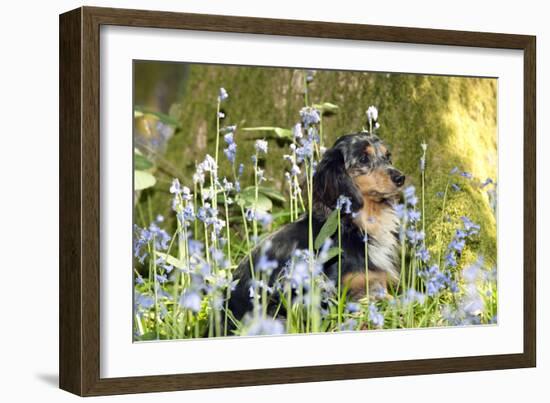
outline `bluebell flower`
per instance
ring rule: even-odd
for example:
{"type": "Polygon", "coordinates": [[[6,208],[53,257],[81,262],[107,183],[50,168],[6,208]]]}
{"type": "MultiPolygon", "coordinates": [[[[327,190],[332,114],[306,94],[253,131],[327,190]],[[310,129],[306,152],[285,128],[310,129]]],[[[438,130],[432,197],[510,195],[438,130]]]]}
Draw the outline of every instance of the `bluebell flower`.
{"type": "Polygon", "coordinates": [[[229,147],[224,148],[224,154],[231,164],[233,164],[235,163],[237,147],[236,143],[232,143],[227,146],[229,147]]]}
{"type": "Polygon", "coordinates": [[[405,205],[400,203],[394,206],[395,213],[400,220],[406,220],[408,216],[408,210],[407,210],[405,205]]]}
{"type": "Polygon", "coordinates": [[[454,238],[449,245],[449,249],[453,249],[460,253],[462,252],[465,246],[465,242],[464,239],[460,239],[454,238]]]}
{"type": "Polygon", "coordinates": [[[306,160],[310,161],[313,157],[314,153],[314,145],[313,141],[309,139],[306,139],[302,141],[302,146],[295,149],[296,156],[297,158],[297,162],[300,163],[306,160]]]}
{"type": "Polygon", "coordinates": [[[264,272],[269,274],[275,269],[278,267],[278,262],[275,260],[269,259],[266,253],[262,253],[259,259],[256,263],[255,268],[260,272],[264,272]]]}
{"type": "Polygon", "coordinates": [[[171,239],[170,235],[164,230],[159,227],[154,223],[151,223],[149,227],[149,233],[151,238],[154,242],[154,248],[157,250],[165,250],[168,248],[168,244],[171,239]]]}
{"type": "Polygon", "coordinates": [[[141,285],[145,284],[145,282],[143,278],[140,274],[137,274],[135,278],[135,280],[136,284],[141,285]]]}
{"type": "Polygon", "coordinates": [[[262,154],[267,154],[268,152],[268,142],[265,140],[258,139],[260,140],[256,140],[255,145],[256,152],[260,153],[258,154],[264,153],[262,154]]]}
{"type": "Polygon", "coordinates": [[[470,284],[474,283],[478,280],[479,280],[482,274],[481,269],[483,265],[483,258],[479,257],[477,261],[469,266],[463,269],[462,272],[463,277],[466,282],[466,283],[470,284]]]}
{"type": "Polygon", "coordinates": [[[283,324],[280,320],[276,319],[268,318],[258,318],[249,322],[248,327],[244,330],[244,335],[250,336],[267,335],[279,335],[285,333],[285,329],[283,324]]]}
{"type": "Polygon", "coordinates": [[[489,184],[493,184],[494,182],[491,178],[488,178],[481,184],[481,188],[483,188],[489,185],[489,184]]]}
{"type": "Polygon", "coordinates": [[[448,285],[448,287],[451,292],[451,293],[455,294],[459,292],[459,287],[457,282],[453,280],[451,280],[448,285]]]}
{"type": "Polygon", "coordinates": [[[421,217],[421,213],[419,211],[413,210],[409,210],[408,215],[409,218],[411,222],[417,222],[419,221],[421,217]]]}
{"type": "Polygon", "coordinates": [[[200,170],[204,172],[208,172],[212,173],[214,176],[217,174],[217,170],[218,168],[216,162],[214,158],[208,154],[207,154],[204,160],[204,161],[199,164],[198,165],[197,170],[200,170]]]}
{"type": "Polygon", "coordinates": [[[224,140],[226,144],[230,145],[235,143],[234,138],[234,132],[230,132],[224,135],[224,140]]]}
{"type": "Polygon", "coordinates": [[[415,194],[415,187],[411,185],[409,186],[408,186],[403,190],[403,194],[405,203],[409,205],[414,206],[417,204],[418,200],[415,194]]]}
{"type": "Polygon", "coordinates": [[[171,194],[180,194],[182,190],[181,187],[179,180],[176,178],[174,178],[171,185],[169,190],[171,194]]]}
{"type": "Polygon", "coordinates": [[[297,176],[302,173],[301,172],[301,171],[297,164],[293,164],[291,169],[290,171],[290,175],[295,176],[297,176]]]}
{"type": "Polygon", "coordinates": [[[201,221],[206,223],[206,222],[208,218],[208,212],[207,208],[203,207],[199,207],[196,217],[201,221]]]}
{"type": "Polygon", "coordinates": [[[360,311],[360,306],[358,303],[352,302],[348,302],[346,305],[346,311],[349,313],[356,313],[360,311]]]}
{"type": "Polygon", "coordinates": [[[248,208],[245,212],[245,216],[248,221],[253,221],[256,217],[255,213],[255,209],[251,208],[248,208]]]}
{"type": "Polygon", "coordinates": [[[459,229],[456,230],[455,234],[455,238],[458,239],[463,239],[467,237],[468,235],[465,231],[459,228],[459,229]]]}
{"type": "Polygon", "coordinates": [[[156,277],[158,283],[163,284],[167,282],[168,280],[166,275],[164,274],[157,274],[156,277]]]}
{"type": "Polygon", "coordinates": [[[457,262],[455,254],[452,251],[445,256],[445,261],[447,265],[451,267],[455,267],[457,266],[457,262]]]}
{"type": "Polygon", "coordinates": [[[426,286],[426,292],[428,296],[433,296],[437,294],[449,285],[450,281],[449,275],[440,271],[438,265],[433,265],[427,270],[419,272],[419,277],[423,278],[425,282],[426,286]]]}
{"type": "Polygon", "coordinates": [[[375,327],[379,328],[383,327],[384,323],[384,317],[378,310],[375,304],[371,303],[369,306],[369,320],[375,327]]]}
{"type": "Polygon", "coordinates": [[[230,125],[222,128],[220,130],[221,133],[224,133],[224,137],[227,134],[234,134],[235,130],[236,132],[237,126],[235,125],[230,125]]]}
{"type": "Polygon", "coordinates": [[[452,189],[456,191],[460,191],[461,190],[460,186],[455,183],[452,183],[451,185],[452,189]]]}
{"type": "Polygon", "coordinates": [[[306,70],[306,81],[307,83],[311,83],[314,79],[314,76],[316,72],[315,70],[306,70]]]}
{"type": "Polygon", "coordinates": [[[293,126],[292,130],[293,136],[295,139],[299,139],[303,137],[302,127],[301,123],[297,123],[293,126]]]}
{"type": "Polygon", "coordinates": [[[178,218],[182,224],[187,222],[191,222],[195,220],[195,215],[194,208],[192,203],[188,203],[178,215],[177,214],[178,218]]]}
{"type": "Polygon", "coordinates": [[[430,258],[430,254],[428,250],[423,246],[416,252],[416,257],[418,257],[423,263],[427,263],[428,262],[430,258]]]}
{"type": "Polygon", "coordinates": [[[424,232],[422,231],[418,231],[410,229],[406,231],[406,234],[408,239],[411,244],[415,244],[419,242],[424,240],[425,236],[424,232]]]}
{"type": "Polygon", "coordinates": [[[271,224],[273,219],[271,214],[267,212],[260,210],[258,210],[255,215],[256,215],[256,218],[260,223],[263,227],[267,227],[271,224]]]}
{"type": "Polygon", "coordinates": [[[160,137],[157,141],[159,146],[163,146],[166,142],[172,135],[174,133],[174,129],[169,125],[159,120],[158,120],[155,126],[156,130],[160,137]]]}
{"type": "Polygon", "coordinates": [[[205,178],[204,172],[201,169],[200,171],[197,165],[197,168],[195,172],[192,177],[195,184],[204,184],[205,178]]]}
{"type": "Polygon", "coordinates": [[[411,304],[416,303],[423,304],[425,300],[425,295],[419,292],[413,288],[409,288],[401,297],[401,301],[403,305],[407,306],[411,304]]]}
{"type": "Polygon", "coordinates": [[[352,331],[356,329],[357,325],[357,320],[352,318],[347,318],[340,326],[340,331],[352,331]]]}
{"type": "Polygon", "coordinates": [[[343,210],[345,214],[350,214],[352,213],[351,209],[352,205],[351,199],[350,198],[343,195],[340,195],[337,201],[336,208],[339,210],[343,210]]]}
{"type": "Polygon", "coordinates": [[[258,168],[256,170],[256,175],[258,184],[260,184],[266,180],[265,175],[264,177],[264,172],[266,172],[262,169],[258,168]]]}
{"type": "Polygon", "coordinates": [[[234,188],[233,183],[227,180],[228,179],[224,177],[222,181],[222,186],[225,193],[230,193],[233,189],[234,188]]]}
{"type": "Polygon", "coordinates": [[[468,179],[472,179],[473,177],[473,175],[471,173],[467,172],[461,172],[460,175],[465,178],[468,179]]]}
{"type": "Polygon", "coordinates": [[[481,296],[476,286],[472,284],[466,286],[465,296],[462,302],[462,309],[469,315],[474,316],[478,316],[483,312],[485,307],[483,298],[481,296]]]}
{"type": "Polygon", "coordinates": [[[285,267],[285,271],[292,287],[297,288],[304,286],[309,278],[310,274],[308,264],[303,261],[293,262],[289,261],[285,267]]]}
{"type": "Polygon", "coordinates": [[[218,100],[221,102],[225,101],[229,96],[225,88],[221,87],[219,90],[218,100]]]}
{"type": "Polygon", "coordinates": [[[459,173],[459,171],[458,167],[455,166],[450,172],[451,175],[453,175],[457,173],[458,171],[459,173]]]}
{"type": "Polygon", "coordinates": [[[453,326],[476,325],[481,323],[479,314],[472,314],[476,310],[472,310],[473,306],[467,308],[467,303],[461,300],[456,310],[448,305],[443,306],[442,311],[442,316],[448,324],[453,326]]]}
{"type": "Polygon", "coordinates": [[[467,217],[462,215],[461,219],[463,222],[465,231],[470,235],[474,235],[478,233],[479,233],[480,227],[478,224],[476,224],[467,217]]]}
{"type": "Polygon", "coordinates": [[[376,122],[378,119],[378,111],[376,107],[371,105],[372,106],[369,106],[366,112],[368,122],[371,124],[374,122],[376,122]]]}
{"type": "Polygon", "coordinates": [[[149,309],[154,306],[154,299],[151,297],[147,295],[142,294],[138,292],[134,293],[135,304],[136,306],[146,310],[149,309]]]}
{"type": "Polygon", "coordinates": [[[188,309],[196,313],[200,311],[201,307],[201,301],[202,299],[198,292],[190,290],[185,290],[180,298],[179,303],[184,309],[188,309]]]}
{"type": "Polygon", "coordinates": [[[268,285],[270,284],[263,280],[259,280],[255,279],[257,280],[250,280],[249,285],[250,283],[250,286],[248,290],[249,292],[249,297],[250,299],[254,299],[259,296],[262,290],[265,290],[268,294],[272,294],[274,289],[268,285]]]}
{"type": "Polygon", "coordinates": [[[306,129],[313,125],[315,125],[319,123],[321,119],[320,112],[316,109],[312,107],[303,107],[300,111],[300,115],[302,123],[302,124],[306,129]]]}

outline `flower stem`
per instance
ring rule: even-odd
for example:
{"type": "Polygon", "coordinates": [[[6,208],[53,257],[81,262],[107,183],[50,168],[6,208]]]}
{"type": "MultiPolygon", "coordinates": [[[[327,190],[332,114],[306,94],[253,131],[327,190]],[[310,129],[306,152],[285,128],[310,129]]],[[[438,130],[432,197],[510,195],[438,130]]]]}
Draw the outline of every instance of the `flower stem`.
{"type": "MultiPolygon", "coordinates": [[[[152,263],[153,267],[154,293],[155,320],[155,327],[156,337],[157,341],[160,337],[159,318],[158,292],[157,290],[158,288],[157,272],[156,263],[156,250],[153,246],[152,251],[152,263]]],[[[154,245],[155,242],[153,238],[153,245],[154,245]]]]}
{"type": "Polygon", "coordinates": [[[257,241],[258,234],[258,230],[256,214],[258,206],[258,198],[259,194],[258,187],[258,154],[256,151],[254,162],[254,188],[255,192],[254,207],[253,212],[254,210],[253,223],[253,231],[254,243],[258,242],[257,241]]]}
{"type": "MultiPolygon", "coordinates": [[[[313,258],[314,254],[313,224],[313,199],[312,195],[313,187],[313,168],[310,161],[309,165],[306,163],[307,184],[308,188],[308,247],[309,257],[308,255],[309,270],[311,278],[311,287],[310,292],[313,297],[315,293],[314,260],[313,258]]],[[[310,320],[313,313],[314,306],[313,301],[310,301],[310,313],[307,318],[307,331],[309,331],[310,320]]]]}
{"type": "Polygon", "coordinates": [[[220,115],[219,117],[220,111],[220,105],[221,101],[219,97],[218,98],[217,104],[216,119],[216,134],[215,157],[216,167],[218,164],[218,156],[219,150],[218,152],[219,147],[220,127],[220,115]]]}
{"type": "Polygon", "coordinates": [[[450,176],[449,176],[445,189],[443,198],[441,215],[440,222],[442,226],[440,232],[440,237],[441,237],[439,245],[438,261],[440,268],[441,266],[441,258],[443,246],[443,225],[445,214],[445,210],[448,192],[448,191],[450,184],[450,176]]]}
{"type": "Polygon", "coordinates": [[[227,195],[224,190],[223,194],[224,200],[224,205],[226,222],[226,226],[227,248],[227,253],[230,267],[232,265],[231,246],[231,238],[229,222],[229,209],[227,199],[227,195]]]}
{"type": "Polygon", "coordinates": [[[256,279],[255,278],[254,264],[252,254],[252,250],[249,237],[248,224],[247,226],[246,217],[242,203],[241,206],[241,212],[242,216],[245,235],[246,242],[247,246],[247,253],[249,260],[249,264],[251,275],[252,280],[256,279]]]}

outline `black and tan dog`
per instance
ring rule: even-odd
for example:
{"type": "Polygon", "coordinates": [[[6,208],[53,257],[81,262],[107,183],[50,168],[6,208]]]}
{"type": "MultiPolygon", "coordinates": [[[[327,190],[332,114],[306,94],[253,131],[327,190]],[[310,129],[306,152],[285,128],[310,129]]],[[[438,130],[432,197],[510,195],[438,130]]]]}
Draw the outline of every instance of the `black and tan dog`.
{"type": "MultiPolygon", "coordinates": [[[[316,170],[313,181],[313,234],[315,238],[329,215],[336,207],[337,201],[341,195],[349,197],[353,214],[342,214],[342,283],[346,285],[350,296],[355,299],[362,297],[366,289],[364,242],[365,228],[368,235],[368,273],[369,288],[376,287],[386,288],[387,281],[398,278],[399,272],[397,262],[398,248],[397,234],[399,222],[394,209],[394,204],[405,181],[405,176],[392,165],[391,154],[381,140],[377,136],[362,132],[345,135],[337,139],[333,147],[326,151],[316,170]]],[[[275,280],[296,249],[308,249],[308,219],[307,214],[298,220],[283,227],[267,238],[271,244],[267,254],[268,258],[278,262],[278,266],[271,275],[271,282],[275,280]]],[[[236,276],[239,280],[229,302],[230,310],[238,320],[252,308],[249,292],[250,284],[249,259],[244,259],[236,271],[236,276]]],[[[326,275],[336,283],[338,275],[336,257],[325,263],[323,269],[326,275]]],[[[262,243],[253,251],[253,259],[257,262],[262,248],[262,243]]]]}

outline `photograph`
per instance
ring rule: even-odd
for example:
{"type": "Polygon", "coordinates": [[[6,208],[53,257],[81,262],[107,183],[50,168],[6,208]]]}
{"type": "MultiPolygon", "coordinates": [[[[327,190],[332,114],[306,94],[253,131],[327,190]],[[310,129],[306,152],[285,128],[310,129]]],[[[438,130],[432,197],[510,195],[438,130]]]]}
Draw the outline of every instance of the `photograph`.
{"type": "Polygon", "coordinates": [[[498,315],[496,214],[497,206],[497,78],[415,74],[202,64],[133,60],[133,171],[134,341],[420,328],[496,324],[498,315]]]}

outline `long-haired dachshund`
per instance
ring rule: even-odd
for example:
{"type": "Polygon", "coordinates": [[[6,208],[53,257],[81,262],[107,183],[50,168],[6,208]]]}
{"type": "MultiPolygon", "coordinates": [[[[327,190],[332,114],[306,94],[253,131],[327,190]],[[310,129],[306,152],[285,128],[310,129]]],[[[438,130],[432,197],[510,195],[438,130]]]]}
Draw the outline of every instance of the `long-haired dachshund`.
{"type": "MultiPolygon", "coordinates": [[[[368,235],[368,286],[386,288],[387,280],[398,279],[399,269],[397,264],[398,248],[398,219],[394,209],[394,204],[405,181],[405,176],[392,166],[391,154],[381,140],[376,136],[363,132],[342,136],[338,138],[333,147],[327,150],[317,168],[313,180],[313,235],[315,239],[329,215],[336,207],[340,195],[350,198],[352,214],[345,215],[342,211],[342,252],[341,281],[348,289],[348,295],[355,300],[363,297],[366,289],[364,242],[365,228],[368,235]]],[[[271,283],[275,280],[296,249],[308,249],[308,218],[307,214],[295,222],[285,225],[261,243],[253,252],[253,259],[257,263],[266,241],[272,243],[266,252],[268,259],[278,261],[278,266],[271,275],[271,283]]],[[[250,274],[249,259],[243,259],[236,271],[236,276],[239,280],[229,302],[229,309],[238,320],[253,308],[250,297],[250,274]]],[[[325,263],[323,267],[324,273],[336,283],[338,275],[336,258],[325,263]]]]}

